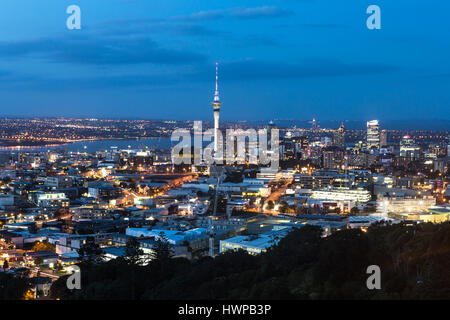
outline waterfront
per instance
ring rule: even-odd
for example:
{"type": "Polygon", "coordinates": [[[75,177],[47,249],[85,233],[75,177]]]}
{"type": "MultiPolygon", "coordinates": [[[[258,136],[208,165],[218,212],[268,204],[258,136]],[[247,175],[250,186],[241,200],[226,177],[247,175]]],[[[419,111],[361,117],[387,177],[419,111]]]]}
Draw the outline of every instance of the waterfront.
{"type": "Polygon", "coordinates": [[[71,152],[86,152],[90,153],[102,150],[107,150],[116,147],[120,149],[170,149],[171,145],[170,137],[162,137],[161,138],[129,139],[120,140],[116,139],[84,141],[80,141],[67,144],[40,146],[16,146],[0,147],[0,151],[47,151],[59,149],[66,149],[71,152]]]}

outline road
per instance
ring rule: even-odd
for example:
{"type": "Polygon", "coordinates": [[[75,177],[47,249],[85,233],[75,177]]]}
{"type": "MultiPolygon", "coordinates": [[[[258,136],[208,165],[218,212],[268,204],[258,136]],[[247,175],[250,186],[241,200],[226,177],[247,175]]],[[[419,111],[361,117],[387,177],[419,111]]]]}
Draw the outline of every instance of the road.
{"type": "Polygon", "coordinates": [[[283,196],[285,193],[288,186],[288,185],[292,183],[292,180],[288,180],[280,187],[274,190],[265,200],[263,205],[263,209],[262,211],[257,209],[251,209],[248,211],[259,213],[275,215],[278,215],[278,212],[275,210],[271,210],[267,208],[269,200],[270,201],[272,201],[275,205],[279,200],[279,198],[283,196]]]}
{"type": "Polygon", "coordinates": [[[38,228],[42,228],[42,224],[46,222],[53,222],[57,221],[61,219],[62,220],[70,220],[72,218],[73,214],[74,213],[70,213],[68,214],[62,215],[56,218],[44,220],[38,220],[36,221],[36,225],[38,228]]]}
{"type": "MultiPolygon", "coordinates": [[[[194,173],[189,173],[185,174],[176,174],[179,175],[183,175],[183,176],[172,180],[167,184],[159,188],[159,192],[154,195],[162,195],[166,192],[172,189],[181,187],[182,184],[191,181],[195,178],[197,178],[198,175],[194,173]]],[[[128,200],[128,204],[134,204],[134,198],[138,197],[142,197],[146,196],[139,193],[129,189],[123,189],[124,195],[127,199],[128,200]]],[[[172,174],[167,174],[168,176],[172,174]]]]}

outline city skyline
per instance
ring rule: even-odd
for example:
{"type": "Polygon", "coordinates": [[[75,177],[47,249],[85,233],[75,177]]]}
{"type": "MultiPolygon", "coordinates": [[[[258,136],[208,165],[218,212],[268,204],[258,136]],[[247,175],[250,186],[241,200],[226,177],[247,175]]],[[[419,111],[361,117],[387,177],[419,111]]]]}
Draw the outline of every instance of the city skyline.
{"type": "Polygon", "coordinates": [[[0,45],[0,72],[2,113],[6,116],[60,116],[114,118],[125,118],[130,112],[138,118],[209,120],[215,61],[220,61],[222,98],[227,107],[220,113],[223,120],[313,119],[385,120],[390,119],[446,119],[448,106],[449,45],[443,40],[446,21],[443,17],[449,5],[437,2],[432,10],[417,1],[411,1],[407,7],[385,1],[378,1],[382,14],[382,30],[369,30],[366,26],[366,5],[351,0],[344,8],[331,2],[315,1],[267,1],[263,3],[243,3],[236,1],[222,3],[169,1],[163,5],[158,4],[116,0],[104,5],[87,1],[78,1],[82,14],[82,30],[65,29],[67,3],[52,1],[42,4],[24,0],[24,13],[11,1],[5,1],[3,12],[10,13],[3,18],[0,45]],[[410,20],[421,22],[415,26],[410,20]]]}
{"type": "MultiPolygon", "coordinates": [[[[398,1],[266,0],[199,0],[195,1],[83,0],[2,0],[0,24],[0,300],[57,301],[62,308],[65,301],[142,301],[147,310],[181,318],[275,317],[282,311],[297,314],[306,301],[339,301],[384,300],[450,300],[450,81],[449,2],[398,1]]],[[[46,304],[45,314],[62,314],[46,304]]],[[[335,318],[341,309],[328,308],[335,318]]]]}
{"type": "MultiPolygon", "coordinates": [[[[316,124],[319,128],[328,129],[337,129],[341,124],[345,124],[347,129],[358,130],[365,130],[367,121],[378,120],[381,124],[382,128],[387,130],[436,131],[450,131],[450,120],[436,119],[409,120],[393,119],[358,119],[354,120],[344,119],[303,119],[288,118],[284,119],[274,118],[275,119],[251,120],[242,119],[232,120],[222,120],[221,122],[226,125],[241,124],[245,124],[257,126],[264,126],[272,121],[283,128],[293,128],[304,129],[311,128],[314,120],[316,120],[316,124]]],[[[0,119],[54,119],[71,120],[128,121],[170,122],[182,124],[183,123],[192,123],[196,121],[201,121],[211,125],[214,125],[214,119],[209,109],[209,113],[205,112],[203,118],[172,119],[168,118],[134,117],[130,116],[120,117],[110,117],[68,116],[12,116],[0,114],[0,119]]]]}

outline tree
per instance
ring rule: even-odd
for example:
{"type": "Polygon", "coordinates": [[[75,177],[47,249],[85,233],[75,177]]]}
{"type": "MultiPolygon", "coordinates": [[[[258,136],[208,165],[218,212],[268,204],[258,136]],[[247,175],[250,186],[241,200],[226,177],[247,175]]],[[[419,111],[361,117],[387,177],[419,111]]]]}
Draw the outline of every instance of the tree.
{"type": "Polygon", "coordinates": [[[353,215],[358,215],[360,213],[360,209],[359,211],[358,207],[353,207],[352,209],[351,207],[350,214],[353,215]]]}
{"type": "Polygon", "coordinates": [[[241,183],[243,180],[242,172],[238,171],[233,171],[235,172],[228,173],[225,179],[224,178],[224,182],[241,183]]]}
{"type": "Polygon", "coordinates": [[[60,263],[58,262],[55,266],[55,270],[59,271],[59,272],[63,270],[64,267],[63,267],[62,263],[60,263]]]}
{"type": "MultiPolygon", "coordinates": [[[[218,194],[217,201],[217,211],[218,213],[222,212],[226,212],[227,198],[218,194]]],[[[215,199],[214,195],[210,201],[210,205],[209,209],[212,213],[214,207],[215,199]]]]}
{"type": "Polygon", "coordinates": [[[34,244],[32,250],[36,252],[41,251],[48,251],[55,252],[56,250],[55,246],[50,243],[46,241],[43,242],[39,241],[38,242],[34,242],[36,243],[34,244]]]}
{"type": "Polygon", "coordinates": [[[99,263],[103,261],[103,252],[99,246],[95,241],[94,237],[89,237],[86,239],[86,243],[83,244],[79,250],[78,248],[78,253],[82,261],[86,262],[90,264],[95,264],[99,263]]]}
{"type": "Polygon", "coordinates": [[[156,242],[153,247],[153,251],[151,255],[151,259],[155,261],[164,263],[165,262],[171,258],[172,254],[168,240],[163,232],[162,233],[161,231],[160,236],[156,242]]]}
{"type": "Polygon", "coordinates": [[[37,266],[41,266],[39,265],[43,264],[43,260],[42,257],[38,257],[34,259],[34,264],[37,266]]]}
{"type": "Polygon", "coordinates": [[[304,214],[305,210],[306,209],[302,206],[298,206],[298,204],[295,208],[295,213],[298,214],[304,214]]]}
{"type": "Polygon", "coordinates": [[[178,214],[178,205],[173,204],[169,206],[168,211],[168,215],[174,215],[178,214]]]}
{"type": "Polygon", "coordinates": [[[11,178],[8,176],[7,176],[3,178],[2,179],[3,184],[7,185],[8,184],[11,182],[11,178]]]}
{"type": "Polygon", "coordinates": [[[66,208],[60,208],[54,212],[54,217],[59,218],[64,215],[68,214],[69,210],[66,208]]]}
{"type": "Polygon", "coordinates": [[[30,287],[28,283],[28,279],[27,277],[8,274],[6,273],[0,273],[0,300],[18,300],[27,298],[26,294],[30,287]]]}
{"type": "MultiPolygon", "coordinates": [[[[51,285],[52,298],[69,299],[257,299],[279,299],[283,298],[310,299],[450,299],[450,293],[450,262],[448,258],[450,250],[450,221],[440,224],[421,224],[414,226],[403,224],[373,224],[366,232],[356,229],[343,229],[323,238],[323,231],[320,227],[307,225],[292,230],[264,253],[254,256],[242,250],[224,252],[214,258],[204,257],[192,261],[181,258],[170,259],[170,248],[163,234],[155,244],[155,260],[145,267],[130,266],[121,258],[83,268],[83,289],[69,291],[66,285],[67,276],[61,277],[51,285]],[[383,273],[382,290],[368,290],[366,268],[373,264],[379,265],[383,273]]],[[[10,291],[4,289],[12,284],[1,281],[5,275],[0,274],[0,299],[5,296],[11,299],[10,291]]]]}
{"type": "Polygon", "coordinates": [[[287,202],[285,201],[283,201],[280,203],[279,210],[281,213],[285,213],[289,212],[290,208],[287,202]]]}
{"type": "Polygon", "coordinates": [[[138,265],[142,263],[142,256],[144,252],[143,251],[140,247],[140,243],[139,242],[136,238],[132,237],[127,240],[125,250],[125,258],[128,263],[132,265],[138,265]]]}
{"type": "Polygon", "coordinates": [[[366,206],[364,209],[365,212],[370,213],[375,213],[376,211],[376,207],[374,206],[366,206]]]}

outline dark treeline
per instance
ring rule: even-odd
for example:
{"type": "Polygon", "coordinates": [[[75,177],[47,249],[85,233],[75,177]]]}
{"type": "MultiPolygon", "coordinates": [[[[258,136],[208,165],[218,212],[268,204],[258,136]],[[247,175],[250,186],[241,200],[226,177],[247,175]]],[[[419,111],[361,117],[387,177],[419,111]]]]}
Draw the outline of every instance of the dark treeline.
{"type": "Polygon", "coordinates": [[[27,275],[15,275],[9,274],[2,272],[4,273],[0,273],[0,300],[21,300],[30,298],[26,295],[30,287],[27,275]]]}
{"type": "Polygon", "coordinates": [[[178,258],[170,258],[166,247],[161,245],[153,259],[147,266],[141,266],[135,258],[137,250],[127,249],[129,256],[102,263],[82,262],[81,267],[82,289],[70,291],[66,287],[66,275],[53,284],[51,292],[53,298],[68,299],[450,299],[450,222],[437,225],[423,224],[415,226],[397,225],[374,225],[366,233],[356,228],[337,232],[326,238],[321,238],[321,228],[308,226],[293,231],[267,252],[258,256],[253,256],[241,251],[223,253],[213,259],[208,257],[194,261],[178,258]],[[381,290],[368,290],[365,281],[370,275],[366,274],[367,266],[376,264],[381,267],[381,290]]]}

